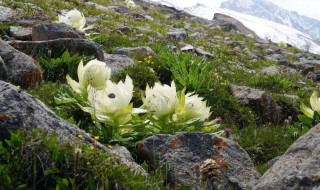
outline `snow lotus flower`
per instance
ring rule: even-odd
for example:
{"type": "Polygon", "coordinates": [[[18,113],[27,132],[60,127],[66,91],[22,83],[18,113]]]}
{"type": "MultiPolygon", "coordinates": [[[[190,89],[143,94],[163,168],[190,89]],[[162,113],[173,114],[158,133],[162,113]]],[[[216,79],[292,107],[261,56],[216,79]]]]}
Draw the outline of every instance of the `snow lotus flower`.
{"type": "Polygon", "coordinates": [[[126,6],[129,8],[135,8],[136,6],[136,4],[131,0],[125,0],[126,6]]]}
{"type": "Polygon", "coordinates": [[[210,107],[207,107],[206,105],[206,101],[203,101],[203,98],[202,98],[197,95],[192,93],[189,93],[185,95],[185,115],[186,119],[193,119],[198,118],[202,121],[204,121],[209,117],[211,113],[210,111],[210,107]]]}
{"type": "Polygon", "coordinates": [[[107,67],[106,63],[99,61],[95,59],[90,61],[84,66],[83,65],[83,61],[80,62],[77,71],[79,82],[74,81],[68,74],[66,77],[68,82],[75,92],[83,94],[87,94],[87,89],[88,85],[98,90],[104,89],[106,86],[107,80],[109,80],[111,75],[111,68],[107,67]]]}
{"type": "Polygon", "coordinates": [[[61,23],[65,23],[70,26],[78,30],[84,31],[93,27],[91,26],[84,28],[85,24],[86,24],[86,20],[84,16],[81,12],[76,9],[74,9],[68,12],[63,16],[64,15],[59,15],[58,18],[58,22],[61,23]]]}
{"type": "Polygon", "coordinates": [[[128,76],[127,76],[124,83],[121,80],[117,85],[109,80],[107,82],[107,87],[103,90],[89,90],[88,95],[88,99],[90,102],[92,107],[81,107],[84,111],[92,114],[96,118],[101,121],[111,125],[116,126],[124,124],[131,120],[131,113],[141,113],[141,110],[137,109],[133,109],[132,104],[130,104],[133,94],[133,86],[132,79],[128,76]]]}
{"type": "Polygon", "coordinates": [[[307,107],[306,105],[302,103],[300,107],[301,110],[307,117],[312,118],[313,118],[314,114],[315,111],[320,114],[320,98],[318,96],[318,92],[314,91],[313,92],[310,98],[310,102],[311,108],[307,107]]]}
{"type": "Polygon", "coordinates": [[[172,80],[171,86],[166,85],[162,85],[159,83],[155,83],[155,87],[151,88],[147,85],[146,90],[145,92],[146,96],[143,100],[144,105],[142,106],[145,108],[149,111],[153,113],[156,117],[160,118],[168,115],[173,114],[178,104],[178,100],[177,95],[175,83],[172,80]]]}

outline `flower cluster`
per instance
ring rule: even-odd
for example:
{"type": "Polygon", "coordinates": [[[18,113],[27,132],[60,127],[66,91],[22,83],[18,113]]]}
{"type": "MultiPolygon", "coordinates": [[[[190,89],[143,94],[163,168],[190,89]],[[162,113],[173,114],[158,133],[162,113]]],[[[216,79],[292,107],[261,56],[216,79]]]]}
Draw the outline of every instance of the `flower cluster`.
{"type": "Polygon", "coordinates": [[[206,107],[206,102],[196,94],[192,93],[185,94],[185,90],[177,92],[175,83],[172,80],[171,85],[163,85],[158,82],[152,87],[147,86],[145,92],[145,96],[142,97],[143,105],[139,108],[133,108],[131,101],[133,94],[133,81],[128,75],[123,83],[123,81],[115,83],[110,80],[111,74],[111,70],[105,63],[95,59],[90,61],[84,66],[83,60],[79,63],[77,72],[78,76],[78,81],[73,80],[68,74],[66,77],[68,83],[75,92],[81,95],[85,98],[85,102],[78,102],[78,104],[83,111],[91,114],[92,117],[100,127],[100,122],[112,127],[112,133],[119,137],[125,136],[129,138],[136,134],[140,135],[160,133],[160,132],[174,134],[174,133],[188,129],[193,126],[201,126],[204,132],[214,132],[218,126],[219,119],[208,122],[207,121],[211,114],[210,107],[206,107]],[[144,115],[137,117],[132,115],[144,113],[144,115]]]}
{"type": "Polygon", "coordinates": [[[205,121],[211,115],[210,108],[206,106],[206,101],[202,101],[204,99],[193,93],[189,93],[185,95],[184,91],[177,93],[175,84],[172,80],[171,86],[165,85],[161,85],[160,83],[156,83],[154,87],[150,88],[147,84],[146,93],[146,97],[142,99],[144,103],[143,107],[160,119],[166,117],[172,120],[172,121],[183,122],[194,119],[197,119],[201,121],[205,121]]]}
{"type": "Polygon", "coordinates": [[[100,121],[102,121],[111,125],[119,125],[127,123],[131,118],[131,113],[142,111],[138,109],[133,109],[130,103],[132,96],[133,88],[132,79],[128,76],[126,77],[125,82],[113,83],[110,79],[111,73],[111,69],[107,67],[106,63],[96,60],[92,60],[84,66],[82,60],[78,67],[78,74],[79,82],[74,81],[71,77],[67,75],[67,81],[74,91],[88,98],[90,103],[90,107],[81,107],[84,111],[89,113],[93,115],[93,117],[100,121]]]}
{"type": "Polygon", "coordinates": [[[81,12],[76,9],[74,9],[68,12],[64,15],[58,15],[58,22],[60,23],[64,23],[78,30],[84,31],[90,29],[92,29],[92,27],[91,25],[85,28],[84,28],[86,24],[86,20],[84,16],[81,12]]]}

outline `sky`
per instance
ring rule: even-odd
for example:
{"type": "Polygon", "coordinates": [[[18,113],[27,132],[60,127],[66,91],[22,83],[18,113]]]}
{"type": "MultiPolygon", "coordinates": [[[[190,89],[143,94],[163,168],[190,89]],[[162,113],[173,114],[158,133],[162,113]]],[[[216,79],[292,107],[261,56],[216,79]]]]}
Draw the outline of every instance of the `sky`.
{"type": "MultiPolygon", "coordinates": [[[[295,11],[302,15],[303,15],[314,18],[320,20],[320,0],[268,0],[278,5],[279,6],[291,11],[295,11]]],[[[209,7],[217,8],[217,4],[219,4],[224,0],[165,0],[180,7],[187,7],[195,5],[196,3],[200,3],[205,5],[209,7]]],[[[156,1],[160,1],[158,0],[153,0],[156,1]]]]}

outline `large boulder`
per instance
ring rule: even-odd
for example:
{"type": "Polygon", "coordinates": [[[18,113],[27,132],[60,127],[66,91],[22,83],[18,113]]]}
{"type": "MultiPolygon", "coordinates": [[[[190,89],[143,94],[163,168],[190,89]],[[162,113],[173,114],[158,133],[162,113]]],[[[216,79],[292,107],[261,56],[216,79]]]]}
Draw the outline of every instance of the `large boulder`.
{"type": "Polygon", "coordinates": [[[220,27],[225,31],[230,31],[233,29],[240,32],[241,33],[245,35],[251,35],[255,37],[255,38],[259,38],[254,32],[245,26],[245,25],[235,18],[231,17],[231,16],[220,13],[215,13],[214,16],[213,20],[216,21],[220,22],[220,27]]]}
{"type": "Polygon", "coordinates": [[[40,67],[36,61],[27,55],[17,50],[9,45],[5,42],[1,40],[0,41],[0,56],[3,60],[4,66],[1,66],[6,69],[3,71],[1,71],[1,75],[0,78],[18,86],[20,86],[23,88],[27,88],[31,86],[36,85],[40,82],[42,81],[42,72],[40,67]]]}
{"type": "Polygon", "coordinates": [[[48,24],[43,24],[37,25],[32,28],[32,40],[35,41],[40,41],[53,40],[61,38],[72,38],[85,39],[85,35],[83,32],[79,31],[64,23],[50,23],[48,24]]]}
{"type": "Polygon", "coordinates": [[[97,142],[93,139],[84,131],[73,125],[72,125],[60,118],[40,101],[14,86],[6,82],[0,81],[0,90],[1,94],[0,99],[0,117],[5,119],[0,119],[0,134],[6,134],[4,135],[0,135],[0,140],[4,140],[3,138],[9,135],[9,131],[24,131],[31,132],[35,130],[43,130],[49,133],[49,134],[55,132],[58,138],[61,143],[67,142],[74,143],[81,145],[95,146],[97,148],[105,151],[119,161],[119,164],[123,164],[129,167],[132,172],[147,175],[145,171],[136,163],[134,161],[129,152],[125,147],[115,146],[111,149],[97,142]],[[78,138],[79,134],[83,136],[83,138],[78,138]]]}
{"type": "Polygon", "coordinates": [[[261,90],[248,87],[244,86],[240,86],[232,85],[231,88],[233,95],[238,99],[239,103],[245,106],[247,106],[253,109],[256,113],[260,115],[263,122],[279,123],[283,118],[282,113],[282,109],[272,98],[272,97],[265,92],[261,90]]]}
{"type": "Polygon", "coordinates": [[[172,189],[177,189],[184,186],[190,186],[194,189],[204,188],[208,181],[211,185],[211,189],[251,189],[256,183],[260,176],[260,174],[256,171],[252,162],[248,154],[237,143],[232,140],[204,133],[182,133],[177,135],[156,135],[143,140],[137,147],[138,154],[148,165],[150,170],[154,170],[158,168],[163,168],[167,170],[164,171],[166,182],[169,183],[172,189]],[[211,160],[214,175],[206,175],[208,170],[210,171],[209,165],[206,171],[205,171],[203,166],[207,164],[209,158],[211,160]],[[206,178],[206,180],[202,180],[201,178],[206,178]]]}
{"type": "Polygon", "coordinates": [[[40,50],[45,50],[53,52],[59,48],[63,48],[71,54],[78,54],[82,55],[93,56],[102,61],[104,60],[104,53],[102,47],[98,44],[92,41],[87,40],[83,39],[63,38],[61,39],[52,40],[46,41],[15,41],[10,43],[10,45],[28,55],[35,56],[39,51],[40,50]]]}
{"type": "Polygon", "coordinates": [[[256,190],[266,190],[283,189],[298,190],[302,189],[309,190],[313,190],[320,189],[320,125],[318,125],[313,128],[306,134],[298,139],[286,152],[283,156],[281,156],[263,176],[259,179],[258,184],[253,188],[256,190]]]}

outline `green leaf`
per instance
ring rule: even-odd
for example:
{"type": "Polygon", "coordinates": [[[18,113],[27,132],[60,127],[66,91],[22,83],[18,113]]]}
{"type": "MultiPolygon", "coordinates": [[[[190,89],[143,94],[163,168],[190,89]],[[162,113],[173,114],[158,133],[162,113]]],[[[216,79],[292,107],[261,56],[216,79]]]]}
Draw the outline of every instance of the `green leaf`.
{"type": "Polygon", "coordinates": [[[23,184],[21,185],[20,185],[15,189],[19,190],[26,189],[27,188],[27,184],[23,184]]]}

